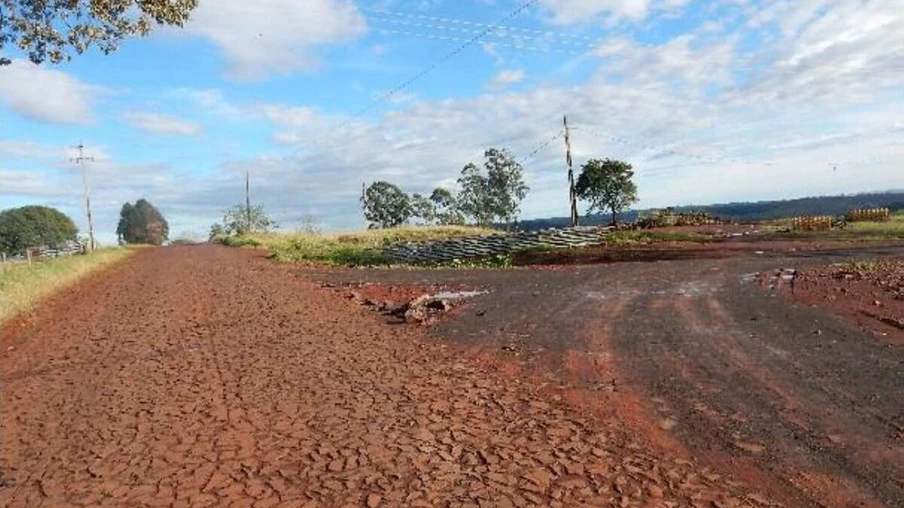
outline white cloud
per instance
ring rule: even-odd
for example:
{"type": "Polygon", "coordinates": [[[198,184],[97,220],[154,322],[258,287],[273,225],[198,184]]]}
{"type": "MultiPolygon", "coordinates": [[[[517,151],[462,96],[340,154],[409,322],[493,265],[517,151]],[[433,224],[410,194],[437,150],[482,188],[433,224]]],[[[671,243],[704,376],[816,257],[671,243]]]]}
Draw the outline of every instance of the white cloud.
{"type": "Polygon", "coordinates": [[[0,100],[17,113],[32,120],[54,124],[87,124],[92,122],[93,118],[91,103],[104,89],[86,84],[66,72],[51,69],[33,64],[26,60],[14,59],[10,65],[0,67],[0,100]]]}
{"type": "Polygon", "coordinates": [[[0,139],[0,160],[29,159],[34,160],[38,159],[61,158],[65,156],[65,151],[55,146],[29,141],[0,139]]]}
{"type": "Polygon", "coordinates": [[[124,120],[136,128],[143,131],[155,134],[164,135],[196,136],[201,134],[203,130],[202,124],[186,120],[168,114],[151,112],[144,112],[136,111],[128,113],[123,116],[124,120]]]}
{"type": "Polygon", "coordinates": [[[512,84],[518,83],[523,81],[525,77],[525,73],[523,69],[507,69],[499,72],[489,79],[484,85],[487,90],[494,91],[502,90],[512,84]]]}
{"type": "Polygon", "coordinates": [[[364,18],[351,0],[307,0],[303,2],[295,0],[203,0],[187,26],[187,31],[205,37],[221,48],[229,64],[228,76],[238,79],[261,79],[273,73],[287,73],[298,70],[310,70],[316,65],[316,59],[311,51],[315,46],[348,42],[356,39],[367,30],[364,18]]]}
{"type": "MultiPolygon", "coordinates": [[[[900,188],[904,154],[904,97],[901,93],[904,48],[898,29],[904,19],[888,1],[874,0],[812,10],[811,4],[786,2],[787,9],[759,25],[764,32],[751,33],[749,27],[726,37],[707,35],[706,20],[693,32],[650,46],[624,35],[607,38],[587,61],[596,66],[588,80],[573,85],[551,80],[534,86],[441,100],[414,99],[378,117],[349,118],[308,104],[234,103],[219,90],[177,90],[169,96],[231,121],[269,121],[275,152],[225,161],[202,178],[187,176],[170,164],[117,165],[114,159],[97,168],[99,219],[113,229],[120,197],[147,195],[168,214],[174,231],[188,229],[203,232],[224,207],[241,200],[243,170],[251,169],[252,195],[289,228],[310,213],[319,216],[327,229],[359,228],[363,222],[357,200],[362,182],[385,178],[397,182],[408,192],[427,192],[437,185],[451,185],[465,162],[479,161],[486,146],[508,147],[523,161],[531,191],[522,208],[522,217],[566,215],[562,139],[551,139],[561,130],[561,115],[568,111],[574,160],[579,164],[590,157],[606,156],[626,159],[636,167],[642,207],[900,188]]],[[[20,191],[66,196],[68,184],[50,173],[41,182],[23,179],[20,191]]],[[[26,154],[36,147],[0,144],[0,152],[26,154]]],[[[78,192],[65,199],[78,211],[78,192]]],[[[5,177],[15,186],[18,173],[5,177]]]]}
{"type": "Polygon", "coordinates": [[[648,15],[650,7],[650,0],[540,0],[540,4],[552,14],[552,21],[557,24],[563,24],[582,23],[603,17],[613,20],[627,19],[636,21],[644,19],[648,15]]]}

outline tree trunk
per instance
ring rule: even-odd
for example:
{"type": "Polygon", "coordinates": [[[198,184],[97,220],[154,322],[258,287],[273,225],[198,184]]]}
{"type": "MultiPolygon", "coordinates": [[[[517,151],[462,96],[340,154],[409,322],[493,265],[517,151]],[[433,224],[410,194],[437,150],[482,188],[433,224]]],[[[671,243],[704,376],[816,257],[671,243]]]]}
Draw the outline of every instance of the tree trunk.
{"type": "Polygon", "coordinates": [[[614,226],[617,224],[616,219],[616,212],[615,208],[612,208],[612,220],[611,225],[614,226]]]}

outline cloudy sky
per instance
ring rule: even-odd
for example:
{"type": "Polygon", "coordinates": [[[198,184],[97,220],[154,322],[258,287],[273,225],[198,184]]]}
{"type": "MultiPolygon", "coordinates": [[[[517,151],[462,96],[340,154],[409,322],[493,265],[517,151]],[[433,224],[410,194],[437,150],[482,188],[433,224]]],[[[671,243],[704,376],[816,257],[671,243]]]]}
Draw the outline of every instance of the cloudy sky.
{"type": "Polygon", "coordinates": [[[80,170],[68,162],[73,145],[83,141],[94,161],[87,166],[99,239],[111,243],[121,203],[144,197],[156,204],[170,220],[172,234],[203,236],[225,207],[243,201],[244,171],[250,171],[253,201],[263,204],[286,230],[315,219],[327,231],[363,227],[358,198],[362,183],[386,178],[410,192],[428,192],[438,185],[450,186],[465,163],[479,160],[488,146],[509,148],[522,162],[531,191],[522,207],[522,217],[567,216],[562,115],[568,113],[576,164],[592,157],[623,157],[635,166],[642,208],[904,188],[904,11],[899,0],[535,0],[522,9],[523,0],[304,0],[204,0],[184,30],[161,29],[148,38],[128,40],[114,55],[86,54],[64,65],[33,66],[8,47],[3,52],[14,64],[0,68],[0,209],[32,203],[59,207],[85,228],[80,170]]]}

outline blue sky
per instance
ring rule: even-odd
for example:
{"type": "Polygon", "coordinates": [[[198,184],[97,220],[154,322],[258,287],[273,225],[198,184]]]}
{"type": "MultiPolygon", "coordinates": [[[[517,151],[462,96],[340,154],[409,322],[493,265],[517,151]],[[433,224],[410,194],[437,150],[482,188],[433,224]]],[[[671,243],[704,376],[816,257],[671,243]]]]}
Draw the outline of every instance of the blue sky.
{"type": "Polygon", "coordinates": [[[184,30],[162,29],[143,39],[130,39],[113,55],[88,53],[61,65],[32,66],[10,47],[1,51],[15,63],[0,69],[0,208],[36,203],[60,207],[85,230],[80,173],[68,160],[76,143],[83,141],[94,160],[87,166],[99,239],[111,243],[121,203],[144,197],[158,205],[170,221],[172,234],[203,237],[225,208],[243,200],[243,173],[251,172],[253,201],[263,204],[286,230],[312,220],[327,230],[356,229],[364,225],[357,199],[362,183],[387,178],[410,192],[428,192],[437,185],[452,186],[461,168],[489,146],[509,148],[522,162],[531,191],[521,208],[523,218],[567,215],[561,116],[568,112],[576,164],[592,157],[619,157],[634,164],[642,207],[779,198],[904,187],[904,11],[896,0],[707,1],[675,0],[538,0],[512,18],[521,1],[496,0],[355,2],[350,0],[204,0],[184,30]],[[483,32],[483,36],[450,58],[448,54],[483,32]]]}

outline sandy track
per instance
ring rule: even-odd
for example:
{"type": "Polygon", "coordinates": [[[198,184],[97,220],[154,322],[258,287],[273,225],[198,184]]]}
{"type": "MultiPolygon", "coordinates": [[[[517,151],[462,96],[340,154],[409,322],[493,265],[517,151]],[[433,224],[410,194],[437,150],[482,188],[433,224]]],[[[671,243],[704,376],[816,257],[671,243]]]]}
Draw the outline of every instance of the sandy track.
{"type": "Polygon", "coordinates": [[[613,421],[600,421],[576,410],[533,381],[519,382],[426,337],[420,328],[387,325],[371,313],[295,274],[296,270],[261,259],[258,254],[210,246],[151,249],[80,286],[71,297],[45,306],[32,326],[2,337],[2,446],[0,498],[3,506],[658,506],[760,505],[765,499],[741,484],[642,444],[613,421]]]}

